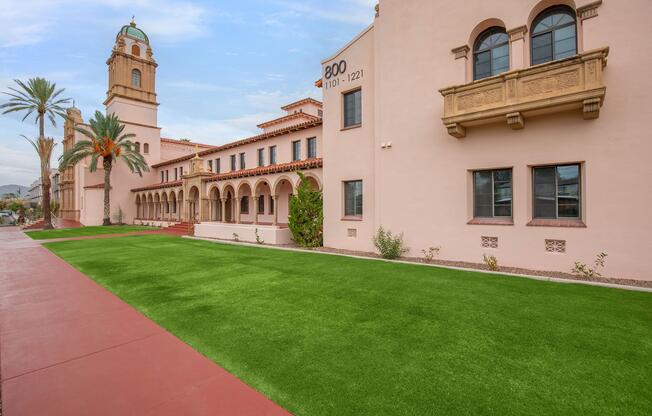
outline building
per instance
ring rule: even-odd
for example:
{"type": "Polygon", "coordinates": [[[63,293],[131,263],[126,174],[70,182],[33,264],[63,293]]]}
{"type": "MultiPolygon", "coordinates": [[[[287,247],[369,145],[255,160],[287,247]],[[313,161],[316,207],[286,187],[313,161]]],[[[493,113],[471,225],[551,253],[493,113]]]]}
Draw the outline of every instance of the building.
{"type": "MultiPolygon", "coordinates": [[[[647,138],[647,97],[652,89],[652,80],[644,71],[652,62],[646,43],[652,31],[647,24],[652,4],[644,0],[617,2],[613,0],[471,0],[463,3],[451,0],[380,0],[374,22],[322,64],[323,103],[309,98],[286,106],[284,117],[260,124],[261,134],[215,147],[162,138],[157,124],[156,67],[148,37],[134,23],[121,28],[109,61],[109,88],[105,103],[107,111],[117,114],[136,139],[152,171],[141,178],[117,164],[112,181],[112,208],[121,207],[126,222],[162,225],[192,221],[198,236],[280,244],[289,242],[288,201],[298,186],[300,169],[324,196],[324,238],[327,248],[374,252],[372,238],[379,227],[403,234],[409,256],[420,257],[424,249],[440,246],[439,259],[480,264],[484,254],[495,255],[501,265],[536,270],[569,272],[576,261],[591,264],[599,252],[608,253],[605,276],[651,280],[644,260],[652,224],[647,211],[652,201],[649,183],[652,144],[647,138]]],[[[61,173],[62,216],[89,224],[102,223],[102,171],[92,173],[82,164],[61,173]]],[[[65,149],[80,138],[73,126],[84,122],[74,107],[65,128],[65,149]]]]}
{"type": "Polygon", "coordinates": [[[42,204],[42,187],[41,180],[42,179],[38,178],[29,185],[29,190],[25,196],[25,201],[31,205],[31,206],[35,207],[42,204]]]}
{"type": "MultiPolygon", "coordinates": [[[[157,64],[147,35],[133,22],[119,31],[110,57],[107,62],[109,86],[105,102],[106,112],[116,114],[126,127],[124,132],[134,134],[136,148],[142,153],[152,170],[141,177],[130,172],[124,164],[117,163],[112,171],[111,207],[113,211],[121,210],[123,221],[165,226],[180,222],[200,222],[195,231],[201,235],[220,238],[237,238],[247,241],[256,241],[256,236],[270,243],[290,243],[290,233],[287,227],[289,196],[295,192],[300,180],[297,171],[303,171],[313,186],[320,189],[322,173],[321,145],[322,103],[309,98],[284,106],[285,116],[258,125],[261,134],[216,147],[162,137],[157,123],[156,74],[157,64]]],[[[96,172],[90,172],[86,163],[81,163],[60,173],[61,218],[79,221],[87,226],[101,224],[103,215],[103,172],[100,166],[96,172]]],[[[70,107],[64,129],[64,150],[70,149],[75,142],[85,138],[74,127],[85,124],[80,111],[70,107]]]]}
{"type": "Polygon", "coordinates": [[[647,260],[652,222],[648,211],[652,198],[648,106],[652,82],[646,71],[652,63],[648,48],[652,3],[645,0],[618,1],[610,0],[473,0],[462,2],[451,0],[380,0],[374,23],[323,63],[323,101],[325,246],[372,252],[372,236],[379,226],[403,235],[411,256],[421,256],[421,250],[434,246],[441,247],[440,259],[481,263],[484,254],[494,254],[501,265],[539,270],[570,271],[576,261],[592,265],[597,253],[608,253],[604,275],[651,280],[647,260]]]}

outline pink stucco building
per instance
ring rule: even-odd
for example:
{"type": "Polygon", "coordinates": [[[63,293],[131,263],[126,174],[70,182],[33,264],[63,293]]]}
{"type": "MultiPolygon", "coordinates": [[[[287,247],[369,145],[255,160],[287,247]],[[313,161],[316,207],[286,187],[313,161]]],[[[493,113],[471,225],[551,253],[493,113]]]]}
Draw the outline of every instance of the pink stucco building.
{"type": "MultiPolygon", "coordinates": [[[[439,259],[480,263],[484,254],[495,255],[501,265],[530,269],[568,272],[576,261],[590,264],[598,253],[608,253],[605,276],[652,280],[645,263],[652,225],[647,212],[652,201],[650,153],[646,100],[652,90],[652,78],[647,75],[652,59],[646,52],[652,3],[645,0],[505,0],[497,1],[409,0],[380,0],[373,23],[322,64],[323,103],[309,98],[282,108],[287,115],[260,125],[261,134],[217,147],[161,138],[157,124],[156,67],[148,37],[132,24],[119,32],[109,64],[109,88],[105,105],[134,132],[152,171],[141,179],[120,166],[113,172],[112,207],[123,209],[125,222],[166,225],[187,221],[199,222],[194,230],[199,236],[255,241],[257,235],[268,243],[290,242],[287,226],[288,200],[298,185],[300,169],[324,195],[324,242],[327,247],[374,252],[372,238],[379,226],[403,235],[410,256],[420,256],[423,249],[439,247],[439,259]]],[[[91,173],[82,164],[61,174],[62,214],[87,224],[101,223],[101,172],[91,173]]],[[[78,136],[71,127],[83,121],[77,109],[71,109],[64,145],[69,147],[78,136]]]]}

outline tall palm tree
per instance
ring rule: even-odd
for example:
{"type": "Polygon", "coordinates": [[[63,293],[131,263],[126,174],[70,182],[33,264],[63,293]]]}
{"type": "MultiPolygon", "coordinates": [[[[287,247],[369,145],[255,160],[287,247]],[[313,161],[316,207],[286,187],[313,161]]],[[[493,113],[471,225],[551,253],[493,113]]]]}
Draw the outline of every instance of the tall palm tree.
{"type": "Polygon", "coordinates": [[[54,146],[54,139],[45,137],[45,117],[47,116],[52,125],[56,127],[56,116],[66,118],[65,109],[61,106],[71,100],[59,97],[65,89],[56,90],[56,84],[39,77],[30,79],[25,83],[19,80],[14,80],[18,87],[9,87],[10,92],[4,92],[11,97],[8,102],[0,105],[0,109],[4,110],[3,114],[15,112],[25,112],[23,121],[34,113],[35,123],[39,123],[39,136],[36,141],[28,140],[35,148],[39,156],[41,164],[42,204],[44,219],[44,230],[53,228],[51,219],[50,200],[50,162],[52,150],[54,146]]]}
{"type": "Polygon", "coordinates": [[[101,157],[104,171],[104,210],[103,225],[111,225],[110,216],[110,177],[113,166],[119,159],[123,161],[133,173],[138,173],[141,177],[143,171],[149,171],[149,168],[143,156],[136,150],[133,142],[128,140],[136,136],[132,134],[123,134],[124,126],[114,113],[107,116],[96,110],[93,119],[89,120],[90,130],[80,127],[75,128],[90,140],[80,140],[60,157],[60,170],[73,166],[86,158],[90,158],[89,170],[93,173],[97,168],[98,162],[101,157]]]}

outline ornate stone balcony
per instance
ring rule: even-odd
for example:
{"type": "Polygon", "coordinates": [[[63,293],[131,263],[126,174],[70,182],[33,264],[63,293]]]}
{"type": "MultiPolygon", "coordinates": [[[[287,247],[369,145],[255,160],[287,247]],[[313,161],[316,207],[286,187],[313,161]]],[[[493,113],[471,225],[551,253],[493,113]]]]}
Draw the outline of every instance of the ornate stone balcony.
{"type": "Polygon", "coordinates": [[[465,137],[467,127],[483,125],[503,120],[513,129],[523,129],[525,118],[539,114],[564,111],[581,108],[585,119],[593,119],[598,117],[606,92],[602,77],[603,69],[606,65],[609,48],[605,47],[580,54],[570,58],[503,73],[499,75],[463,85],[452,86],[439,90],[444,98],[444,116],[442,120],[450,135],[459,138],[465,137]]]}

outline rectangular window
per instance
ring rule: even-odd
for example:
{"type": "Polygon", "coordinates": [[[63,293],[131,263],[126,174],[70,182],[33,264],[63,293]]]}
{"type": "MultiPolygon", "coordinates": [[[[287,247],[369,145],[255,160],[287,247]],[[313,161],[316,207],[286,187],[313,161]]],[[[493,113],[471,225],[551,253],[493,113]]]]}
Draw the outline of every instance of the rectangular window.
{"type": "Polygon", "coordinates": [[[571,165],[566,165],[539,167],[533,168],[534,218],[554,219],[561,218],[580,218],[580,165],[575,164],[571,165]]]}
{"type": "Polygon", "coordinates": [[[231,171],[235,171],[236,169],[236,155],[230,155],[230,165],[231,171]]]}
{"type": "Polygon", "coordinates": [[[174,170],[174,180],[177,181],[178,179],[178,170],[176,167],[174,170]]]}
{"type": "Polygon", "coordinates": [[[169,182],[169,170],[166,170],[165,173],[165,182],[169,182]]]}
{"type": "Polygon", "coordinates": [[[214,168],[215,168],[214,172],[216,173],[220,173],[221,171],[221,160],[222,159],[219,158],[215,159],[214,168]]]}
{"type": "Polygon", "coordinates": [[[298,140],[292,142],[292,161],[299,161],[301,158],[301,142],[298,140]]]}
{"type": "Polygon", "coordinates": [[[307,158],[309,159],[318,157],[317,156],[317,142],[316,137],[312,137],[307,139],[307,158]]]}
{"type": "Polygon", "coordinates": [[[265,212],[265,197],[264,195],[260,195],[258,198],[258,211],[256,211],[260,214],[264,214],[265,212]]]}
{"type": "Polygon", "coordinates": [[[249,198],[248,196],[244,196],[241,198],[240,209],[240,213],[244,214],[248,214],[249,212],[249,198]]]}
{"type": "Polygon", "coordinates": [[[347,217],[361,217],[363,214],[363,199],[362,180],[357,180],[355,181],[348,181],[344,182],[344,215],[347,217]]]}
{"type": "Polygon", "coordinates": [[[344,122],[343,124],[345,128],[349,127],[353,127],[361,125],[362,121],[361,95],[362,93],[360,88],[358,90],[343,94],[343,114],[344,122]]]}
{"type": "Polygon", "coordinates": [[[269,198],[269,214],[272,215],[274,214],[274,200],[273,196],[270,195],[269,198]]]}
{"type": "Polygon", "coordinates": [[[165,172],[163,171],[159,172],[161,173],[161,182],[165,182],[165,172]]]}
{"type": "Polygon", "coordinates": [[[260,148],[262,149],[258,149],[257,154],[258,152],[258,167],[260,167],[264,166],[264,148],[260,148]]]}
{"type": "Polygon", "coordinates": [[[512,169],[504,169],[502,170],[492,170],[478,171],[474,172],[474,217],[479,218],[504,217],[512,217],[512,169]]]}
{"type": "Polygon", "coordinates": [[[244,169],[246,168],[245,159],[245,153],[240,153],[239,155],[239,159],[240,169],[244,169]]]}
{"type": "Polygon", "coordinates": [[[183,176],[183,167],[180,167],[179,170],[179,175],[182,176],[183,176]]]}
{"type": "Polygon", "coordinates": [[[213,169],[213,165],[212,160],[208,160],[208,167],[211,172],[213,169]]]}
{"type": "Polygon", "coordinates": [[[275,146],[270,146],[269,149],[269,161],[270,165],[275,165],[277,162],[276,157],[277,151],[277,147],[275,146]]]}

